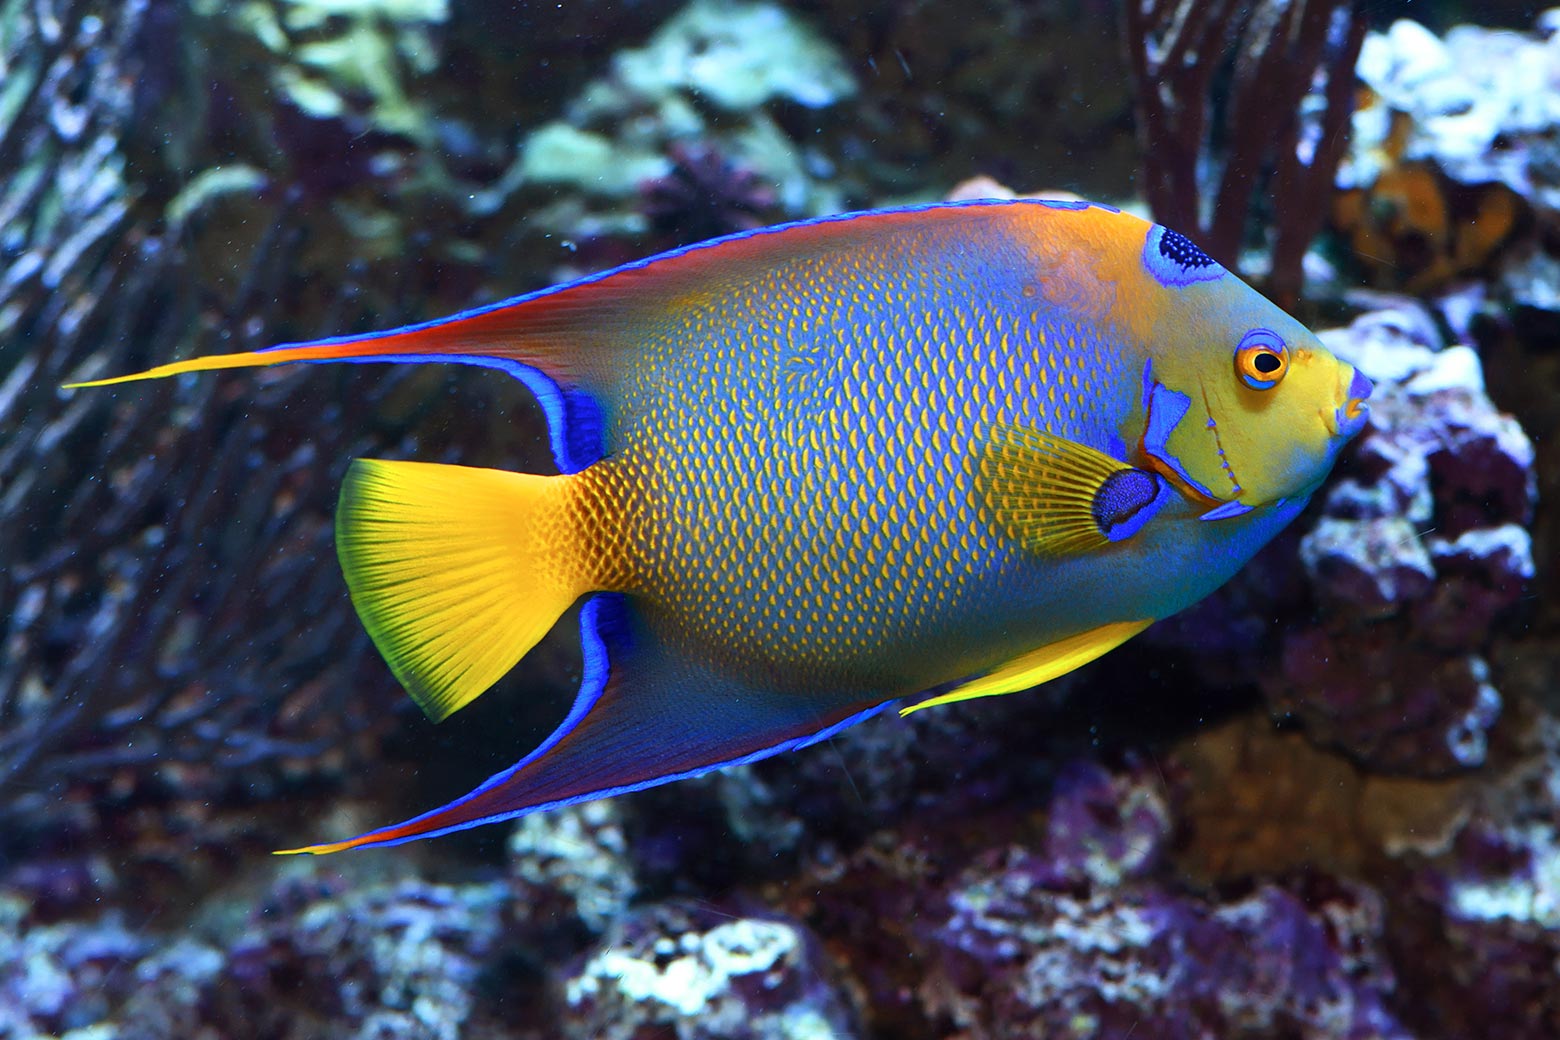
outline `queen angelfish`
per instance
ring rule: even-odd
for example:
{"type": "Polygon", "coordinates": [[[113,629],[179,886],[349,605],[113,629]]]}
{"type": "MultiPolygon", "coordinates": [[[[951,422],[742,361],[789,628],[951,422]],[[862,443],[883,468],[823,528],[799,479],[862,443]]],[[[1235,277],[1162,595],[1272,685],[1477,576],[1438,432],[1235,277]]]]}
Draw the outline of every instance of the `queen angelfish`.
{"type": "Polygon", "coordinates": [[[647,787],[811,745],[875,714],[1027,689],[1080,666],[1217,589],[1300,511],[1365,420],[1371,384],[1308,331],[1175,232],[1103,205],[1015,201],[936,205],[834,216],[726,237],[440,320],[384,332],[190,360],[82,387],[223,368],[326,362],[459,363],[498,369],[523,381],[544,406],[559,476],[360,458],[345,476],[336,522],[339,559],[358,614],[393,672],[431,719],[441,720],[484,693],[580,599],[585,678],[568,717],[539,748],[463,797],[419,817],[344,840],[289,851],[319,853],[400,842],[647,787]]]}

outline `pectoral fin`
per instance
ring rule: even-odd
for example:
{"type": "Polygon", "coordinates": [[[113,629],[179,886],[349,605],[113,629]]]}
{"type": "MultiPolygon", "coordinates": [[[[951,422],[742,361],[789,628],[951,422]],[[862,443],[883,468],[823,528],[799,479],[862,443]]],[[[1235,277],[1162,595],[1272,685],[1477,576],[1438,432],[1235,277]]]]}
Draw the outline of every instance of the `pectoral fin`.
{"type": "Polygon", "coordinates": [[[1158,474],[1135,468],[1085,445],[1032,428],[1000,426],[983,455],[979,483],[1000,527],[1011,537],[1035,553],[1052,556],[1085,553],[1132,536],[1167,503],[1172,489],[1158,474]]]}
{"type": "Polygon", "coordinates": [[[977,698],[1006,694],[1035,687],[1067,673],[1099,657],[1133,637],[1151,624],[1151,620],[1112,623],[1067,638],[1020,656],[995,669],[952,690],[901,710],[901,716],[936,705],[977,698]]]}

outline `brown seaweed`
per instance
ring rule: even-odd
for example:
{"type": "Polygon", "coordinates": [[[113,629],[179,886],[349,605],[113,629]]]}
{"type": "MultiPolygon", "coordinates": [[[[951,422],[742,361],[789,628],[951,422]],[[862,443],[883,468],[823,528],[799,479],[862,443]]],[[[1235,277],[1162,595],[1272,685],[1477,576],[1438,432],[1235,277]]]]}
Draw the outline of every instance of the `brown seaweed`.
{"type": "Polygon", "coordinates": [[[1298,300],[1305,251],[1326,220],[1337,167],[1345,152],[1355,93],[1354,68],[1367,28],[1348,0],[1261,0],[1253,5],[1226,0],[1128,0],[1124,22],[1142,159],[1142,188],[1157,219],[1190,235],[1225,266],[1236,267],[1259,199],[1271,230],[1268,290],[1286,307],[1298,300]],[[1302,104],[1309,97],[1319,99],[1319,116],[1306,116],[1302,104]],[[1214,89],[1224,75],[1230,77],[1226,89],[1214,89]]]}

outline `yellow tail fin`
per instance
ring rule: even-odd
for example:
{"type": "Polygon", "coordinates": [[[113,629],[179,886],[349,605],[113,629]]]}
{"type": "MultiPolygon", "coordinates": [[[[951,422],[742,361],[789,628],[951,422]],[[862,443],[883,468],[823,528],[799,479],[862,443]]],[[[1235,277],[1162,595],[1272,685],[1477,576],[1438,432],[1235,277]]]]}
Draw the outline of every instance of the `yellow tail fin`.
{"type": "Polygon", "coordinates": [[[337,551],[354,604],[377,647],[416,703],[435,721],[442,720],[480,695],[527,653],[576,599],[590,588],[577,537],[565,523],[570,478],[436,464],[359,459],[354,462],[342,489],[336,521],[337,551]]]}

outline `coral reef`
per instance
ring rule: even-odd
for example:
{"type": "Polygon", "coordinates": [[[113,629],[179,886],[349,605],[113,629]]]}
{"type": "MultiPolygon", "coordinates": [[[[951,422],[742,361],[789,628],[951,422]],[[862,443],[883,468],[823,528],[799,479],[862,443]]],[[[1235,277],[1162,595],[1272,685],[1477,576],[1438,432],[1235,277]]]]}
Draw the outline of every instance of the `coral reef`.
{"type": "Polygon", "coordinates": [[[333,119],[359,108],[365,128],[406,137],[425,145],[435,143],[435,121],[421,86],[439,66],[439,53],[431,33],[449,19],[448,0],[370,0],[350,5],[320,0],[282,0],[218,6],[214,10],[261,43],[274,59],[268,66],[269,88],[306,115],[318,119],[333,119]]]}
{"type": "Polygon", "coordinates": [[[1394,977],[1383,940],[1385,923],[1381,899],[1364,886],[1312,878],[1289,885],[1266,884],[1223,897],[1194,894],[1170,882],[1164,870],[1175,832],[1175,792],[1149,762],[1112,770],[1077,761],[1059,776],[1039,825],[981,816],[950,829],[982,829],[982,849],[972,856],[948,855],[952,833],[887,836],[805,883],[814,923],[832,949],[847,949],[871,995],[875,1030],[902,1036],[1228,1036],[1409,1037],[1388,1005],[1394,977]]]}
{"type": "Polygon", "coordinates": [[[324,1035],[453,1039],[465,1034],[480,988],[478,984],[501,939],[501,886],[455,888],[418,881],[362,886],[337,894],[317,882],[302,881],[273,891],[261,911],[264,917],[221,946],[189,939],[172,945],[136,965],[136,985],[120,1013],[129,1033],[148,1036],[199,1035],[302,1037],[324,1035]]]}
{"type": "Polygon", "coordinates": [[[609,943],[595,950],[562,979],[565,1006],[563,1035],[584,1040],[628,1040],[651,1035],[670,1035],[685,1040],[847,1040],[858,1035],[846,997],[830,982],[831,971],[816,940],[798,923],[771,916],[756,918],[724,913],[712,907],[685,907],[661,904],[646,908],[620,922],[609,943]]]}
{"type": "Polygon", "coordinates": [[[1005,182],[1087,193],[1091,198],[1116,200],[1132,196],[1139,163],[1134,143],[1130,84],[1122,77],[1118,5],[1087,0],[1048,0],[1036,3],[978,0],[963,5],[844,3],[834,0],[800,0],[793,6],[811,17],[845,55],[859,88],[843,114],[819,129],[831,140],[841,182],[864,185],[863,195],[875,202],[934,198],[978,171],[1005,182]]]}
{"type": "Polygon", "coordinates": [[[42,925],[30,921],[27,900],[14,890],[0,896],[0,1030],[13,1037],[106,1035],[143,1038],[172,1036],[309,1037],[326,1035],[443,1040],[469,1035],[481,996],[480,980],[502,951],[502,905],[507,892],[501,883],[448,886],[413,880],[387,882],[296,872],[236,909],[213,909],[181,937],[131,925],[123,911],[110,911],[97,918],[42,925]]]}
{"type": "Polygon", "coordinates": [[[0,897],[0,1033],[9,1037],[30,1038],[71,1033],[104,1019],[122,994],[128,971],[154,945],[149,938],[129,930],[121,914],[112,912],[90,926],[73,923],[44,925],[30,919],[28,902],[9,891],[0,897]]]}
{"type": "Polygon", "coordinates": [[[1555,24],[1552,14],[1540,16],[1537,35],[1460,24],[1440,38],[1415,21],[1398,20],[1385,32],[1370,32],[1360,53],[1357,71],[1373,97],[1354,117],[1354,135],[1347,159],[1339,168],[1340,187],[1364,186],[1398,162],[1432,162],[1457,184],[1500,183],[1545,209],[1558,208],[1560,184],[1553,184],[1550,134],[1560,117],[1560,102],[1552,88],[1556,57],[1551,39],[1555,24]]]}
{"type": "Polygon", "coordinates": [[[1409,1035],[1428,1038],[1494,1035],[1535,1040],[1554,1035],[1556,999],[1554,909],[1556,791],[1560,765],[1556,720],[1519,704],[1520,726],[1508,727],[1513,737],[1500,767],[1454,781],[1420,781],[1374,777],[1292,735],[1244,722],[1203,736],[1176,756],[1192,765],[1195,804],[1186,807],[1199,832],[1179,850],[1185,865],[1200,875],[1231,879],[1304,866],[1351,874],[1372,886],[1382,925],[1372,955],[1386,958],[1396,979],[1398,997],[1388,1005],[1409,1035]]]}
{"type": "Polygon", "coordinates": [[[1555,73],[1553,48],[1547,41],[1509,32],[1458,25],[1442,40],[1417,23],[1399,20],[1383,33],[1370,33],[1360,54],[1357,75],[1369,89],[1354,122],[1349,152],[1339,169],[1333,218],[1359,264],[1379,286],[1420,291],[1437,290],[1456,279],[1491,271],[1501,251],[1531,224],[1531,209],[1555,210],[1550,137],[1560,111],[1548,86],[1555,73]]]}
{"type": "Polygon", "coordinates": [[[1379,286],[1420,292],[1439,291],[1461,278],[1494,276],[1497,295],[1519,305],[1552,311],[1560,307],[1554,288],[1560,191],[1554,142],[1560,111],[1553,85],[1560,72],[1553,12],[1544,12],[1528,32],[1459,24],[1440,38],[1413,21],[1401,20],[1366,40],[1357,72],[1369,89],[1355,120],[1349,154],[1339,171],[1340,192],[1334,203],[1334,222],[1346,236],[1358,267],[1379,286]]]}
{"type": "Polygon", "coordinates": [[[697,241],[776,222],[765,217],[777,213],[778,193],[757,172],[722,155],[709,143],[677,143],[670,146],[670,167],[663,176],[641,182],[642,208],[648,220],[648,230],[656,239],[671,240],[681,235],[697,241]]]}
{"type": "Polygon", "coordinates": [[[934,1004],[974,1037],[1036,1036],[1085,1038],[1103,1035],[1261,1037],[1270,1036],[1406,1038],[1411,1035],[1382,1006],[1393,981],[1380,950],[1382,909],[1370,890],[1352,886],[1306,898],[1270,885],[1220,906],[1150,888],[1135,892],[1103,891],[1079,895],[1049,891],[1037,879],[1046,869],[1034,855],[1015,849],[1000,861],[978,861],[947,895],[947,917],[929,954],[945,957],[929,986],[945,990],[934,1004]]]}
{"type": "Polygon", "coordinates": [[[1468,822],[1444,852],[1416,865],[1395,897],[1405,918],[1418,921],[1416,929],[1404,929],[1395,941],[1404,965],[1404,981],[1426,997],[1413,1012],[1413,1024],[1427,1035],[1495,1035],[1518,1038],[1553,1036],[1560,1027],[1560,989],[1552,965],[1560,950],[1557,881],[1560,877],[1560,848],[1555,824],[1560,815],[1560,731],[1553,716],[1530,719],[1518,761],[1493,782],[1471,794],[1468,822]],[[1458,950],[1462,956],[1435,960],[1412,957],[1408,948],[1417,942],[1458,950]]]}
{"type": "Polygon", "coordinates": [[[551,813],[526,817],[518,822],[508,842],[511,888],[514,894],[512,911],[514,928],[538,942],[559,938],[563,949],[588,937],[599,936],[627,912],[639,890],[618,803],[606,801],[561,809],[551,813]]]}
{"type": "Polygon", "coordinates": [[[1373,312],[1323,337],[1332,350],[1379,378],[1369,428],[1359,441],[1349,472],[1324,494],[1320,519],[1302,540],[1299,554],[1324,615],[1321,622],[1294,626],[1285,634],[1280,666],[1263,684],[1273,702],[1301,718],[1314,737],[1346,748],[1377,769],[1434,773],[1481,764],[1500,703],[1486,659],[1494,632],[1518,602],[1534,572],[1530,533],[1535,496],[1534,447],[1513,418],[1497,411],[1485,393],[1478,357],[1465,345],[1442,347],[1427,316],[1401,309],[1373,312]]]}
{"type": "Polygon", "coordinates": [[[853,94],[857,85],[836,47],[776,4],[695,0],[661,26],[641,47],[626,49],[614,57],[610,72],[585,87],[560,118],[537,127],[524,138],[514,173],[518,183],[532,187],[531,199],[545,202],[530,218],[538,227],[582,241],[615,236],[644,237],[653,230],[673,233],[649,245],[673,245],[754,225],[758,219],[815,215],[840,209],[844,200],[828,175],[836,164],[807,139],[798,139],[784,128],[778,116],[787,105],[811,112],[836,105],[853,94]]]}
{"type": "MultiPolygon", "coordinates": [[[[1366,37],[1356,69],[1366,84],[1333,215],[1368,278],[1436,298],[1347,295],[1328,304],[1366,313],[1323,338],[1377,381],[1372,422],[1293,530],[1213,598],[1073,676],[1028,693],[875,720],[805,752],[437,842],[308,862],[263,855],[301,826],[335,833],[398,817],[509,763],[562,715],[580,663],[567,631],[528,658],[528,670],[439,730],[416,724],[353,617],[331,559],[329,516],[341,467],[356,453],[545,469],[541,416],[522,389],[478,372],[279,371],[69,396],[58,383],[186,355],[396,324],[454,310],[683,241],[849,205],[936,197],[974,173],[1112,198],[1132,191],[1130,99],[1108,10],[1095,3],[896,5],[645,0],[615,8],[608,36],[598,6],[428,0],[0,0],[0,654],[0,1036],[33,1037],[835,1037],[1548,1037],[1560,1034],[1560,723],[1556,723],[1559,359],[1554,16],[1518,33],[1459,28],[1440,39],[1406,23],[1366,37]]],[[[1289,294],[1331,179],[1350,53],[1364,29],[1336,4],[1163,3],[1127,5],[1145,151],[1142,183],[1161,218],[1208,234],[1229,259],[1267,233],[1274,291],[1289,294]]],[[[989,178],[957,189],[968,198],[1001,192],[989,178]]]]}

